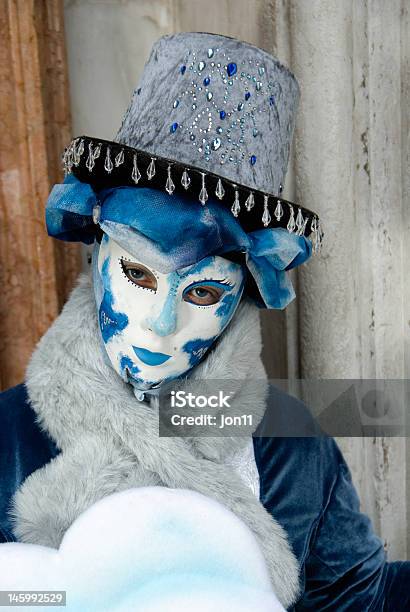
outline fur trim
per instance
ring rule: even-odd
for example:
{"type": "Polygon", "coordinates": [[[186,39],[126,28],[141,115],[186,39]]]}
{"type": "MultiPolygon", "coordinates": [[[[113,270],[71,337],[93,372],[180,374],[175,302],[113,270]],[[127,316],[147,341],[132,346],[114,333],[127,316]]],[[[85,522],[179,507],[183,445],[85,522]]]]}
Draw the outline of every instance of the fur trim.
{"type": "MultiPolygon", "coordinates": [[[[132,487],[155,485],[195,490],[220,502],[242,519],[254,532],[265,555],[276,594],[286,608],[294,601],[298,591],[298,566],[282,528],[271,516],[234,471],[222,462],[248,441],[244,438],[172,438],[158,436],[158,411],[154,399],[149,403],[136,401],[131,388],[104,361],[100,345],[98,323],[92,286],[88,278],[83,275],[61,314],[40,341],[29,363],[26,383],[31,404],[36,412],[40,426],[51,435],[62,452],[52,461],[29,476],[14,497],[13,512],[14,532],[19,541],[58,547],[66,530],[81,513],[96,501],[113,492],[132,487]]],[[[244,301],[214,349],[188,377],[186,384],[200,380],[240,380],[245,381],[236,392],[236,404],[240,401],[241,411],[254,414],[255,428],[263,414],[267,393],[266,375],[260,358],[261,340],[257,308],[244,301]],[[254,378],[261,378],[256,385],[245,384],[254,378]]]]}

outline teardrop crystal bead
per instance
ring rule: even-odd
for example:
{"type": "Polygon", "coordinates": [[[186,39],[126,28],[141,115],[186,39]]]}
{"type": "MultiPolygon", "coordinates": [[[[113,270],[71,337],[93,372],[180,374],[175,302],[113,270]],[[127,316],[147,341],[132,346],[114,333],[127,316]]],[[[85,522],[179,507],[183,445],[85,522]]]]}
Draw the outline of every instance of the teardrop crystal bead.
{"type": "Polygon", "coordinates": [[[166,182],[165,188],[168,194],[171,196],[175,189],[175,185],[171,177],[171,168],[172,167],[168,166],[168,176],[166,182]]]}
{"type": "Polygon", "coordinates": [[[316,216],[311,224],[311,227],[314,234],[313,241],[313,252],[316,254],[320,253],[322,246],[323,238],[324,234],[321,225],[320,220],[318,220],[316,216]]]}
{"type": "Polygon", "coordinates": [[[148,180],[152,180],[152,179],[155,175],[156,171],[155,166],[155,158],[151,158],[151,161],[147,169],[147,174],[148,180]]]}
{"type": "Polygon", "coordinates": [[[74,147],[75,146],[71,145],[70,146],[66,148],[63,158],[64,168],[67,173],[71,172],[72,165],[74,164],[74,147]]]}
{"type": "Polygon", "coordinates": [[[208,195],[205,184],[205,175],[206,174],[202,173],[202,186],[199,195],[199,200],[203,206],[204,205],[205,205],[208,199],[208,195]]]}
{"type": "Polygon", "coordinates": [[[222,184],[221,178],[220,180],[219,178],[216,188],[215,193],[218,198],[218,199],[222,200],[225,194],[225,190],[222,184]]]}
{"type": "Polygon", "coordinates": [[[181,183],[185,190],[187,190],[188,189],[191,182],[191,180],[187,171],[188,170],[184,170],[184,171],[181,178],[181,183]]]}
{"type": "Polygon", "coordinates": [[[121,151],[116,155],[115,160],[115,166],[118,167],[124,163],[124,151],[122,148],[121,151]]]}
{"type": "Polygon", "coordinates": [[[84,140],[82,139],[78,142],[78,146],[75,146],[73,152],[73,162],[75,166],[78,166],[80,162],[82,153],[84,152],[84,140]]]}
{"type": "Polygon", "coordinates": [[[271,220],[271,216],[269,212],[268,205],[268,196],[264,196],[264,209],[262,217],[262,222],[264,226],[265,227],[266,227],[270,224],[271,220]]]}
{"type": "Polygon", "coordinates": [[[131,176],[132,180],[137,184],[141,178],[141,174],[138,167],[137,162],[137,154],[134,154],[133,161],[133,168],[131,176]]]}
{"type": "Polygon", "coordinates": [[[100,157],[101,149],[101,144],[98,144],[95,148],[93,152],[93,159],[95,160],[100,157]]]}
{"type": "Polygon", "coordinates": [[[278,200],[275,208],[274,215],[277,221],[280,221],[283,215],[283,208],[280,200],[278,200]]]}
{"type": "Polygon", "coordinates": [[[92,143],[89,143],[89,154],[86,162],[86,166],[90,173],[92,171],[95,165],[95,159],[93,153],[92,143]]]}
{"type": "Polygon", "coordinates": [[[302,236],[304,235],[308,220],[308,217],[306,217],[301,227],[297,230],[297,234],[300,236],[302,236]]]}
{"type": "Polygon", "coordinates": [[[104,169],[105,169],[107,173],[111,173],[114,167],[111,158],[111,151],[109,145],[107,148],[106,156],[104,164],[104,169]]]}
{"type": "Polygon", "coordinates": [[[294,211],[292,206],[290,204],[290,217],[287,224],[287,230],[291,233],[295,231],[296,225],[294,215],[294,211]]]}
{"type": "Polygon", "coordinates": [[[204,205],[205,205],[208,199],[208,195],[207,191],[205,187],[202,187],[199,196],[199,201],[204,205]]]}
{"type": "Polygon", "coordinates": [[[304,220],[303,215],[300,208],[298,208],[298,212],[296,218],[296,226],[298,230],[300,230],[302,226],[303,228],[304,220]]]}
{"type": "Polygon", "coordinates": [[[254,196],[253,192],[250,192],[248,197],[247,198],[245,203],[245,207],[248,212],[253,208],[255,203],[254,196]]]}
{"type": "Polygon", "coordinates": [[[74,152],[73,154],[75,144],[71,144],[70,146],[66,148],[62,159],[63,163],[65,176],[70,173],[72,168],[73,162],[73,158],[74,152]]]}
{"type": "Polygon", "coordinates": [[[79,145],[77,149],[77,155],[81,156],[84,151],[84,141],[85,140],[81,139],[79,145]]]}
{"type": "Polygon", "coordinates": [[[240,211],[240,207],[239,194],[237,190],[235,192],[235,197],[234,202],[231,208],[231,210],[232,214],[236,217],[238,217],[240,211]]]}

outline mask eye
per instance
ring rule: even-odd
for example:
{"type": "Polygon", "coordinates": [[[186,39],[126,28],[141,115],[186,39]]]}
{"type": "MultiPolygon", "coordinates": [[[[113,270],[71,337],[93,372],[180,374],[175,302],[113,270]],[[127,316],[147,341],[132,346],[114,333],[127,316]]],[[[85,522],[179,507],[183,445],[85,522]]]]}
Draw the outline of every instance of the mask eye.
{"type": "Polygon", "coordinates": [[[127,260],[121,260],[121,264],[124,275],[134,284],[140,287],[156,291],[157,287],[157,281],[155,276],[151,271],[141,264],[125,261],[127,260]]]}
{"type": "Polygon", "coordinates": [[[212,305],[220,301],[221,297],[226,291],[221,287],[212,286],[204,284],[202,285],[196,285],[193,287],[189,288],[184,292],[183,297],[184,301],[197,305],[212,305]]]}

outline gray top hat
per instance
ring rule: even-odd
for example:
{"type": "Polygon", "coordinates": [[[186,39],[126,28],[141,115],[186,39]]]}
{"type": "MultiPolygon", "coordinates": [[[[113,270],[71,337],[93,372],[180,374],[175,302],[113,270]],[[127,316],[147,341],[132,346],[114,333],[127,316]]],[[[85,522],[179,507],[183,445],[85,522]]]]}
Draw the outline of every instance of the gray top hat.
{"type": "Polygon", "coordinates": [[[314,249],[320,248],[322,233],[317,215],[282,198],[282,186],[284,182],[300,93],[296,79],[288,69],[270,54],[250,44],[220,35],[204,33],[182,33],[160,38],[154,45],[115,140],[110,142],[84,136],[75,139],[66,150],[64,157],[65,168],[81,180],[92,184],[97,188],[128,184],[163,189],[170,193],[185,192],[205,205],[209,197],[216,197],[229,207],[246,230],[280,226],[300,235],[313,235],[314,249]]]}

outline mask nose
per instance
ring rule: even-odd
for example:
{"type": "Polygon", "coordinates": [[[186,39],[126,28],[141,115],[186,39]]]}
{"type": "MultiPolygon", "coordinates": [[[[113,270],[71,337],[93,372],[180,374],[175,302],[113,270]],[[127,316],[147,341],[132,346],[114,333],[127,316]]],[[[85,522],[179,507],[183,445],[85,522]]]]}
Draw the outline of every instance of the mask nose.
{"type": "Polygon", "coordinates": [[[148,316],[145,320],[145,325],[146,329],[149,329],[157,335],[162,337],[170,335],[175,332],[177,325],[177,313],[175,295],[169,295],[166,300],[164,305],[159,315],[157,316],[148,316]]]}
{"type": "Polygon", "coordinates": [[[176,326],[176,322],[174,318],[171,320],[167,320],[160,315],[157,319],[153,320],[151,318],[149,328],[155,333],[159,336],[166,336],[171,334],[175,332],[176,326]]]}

